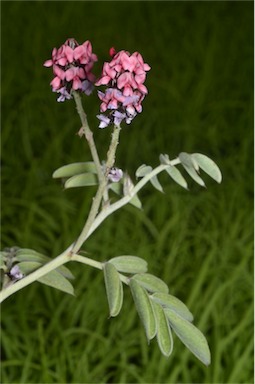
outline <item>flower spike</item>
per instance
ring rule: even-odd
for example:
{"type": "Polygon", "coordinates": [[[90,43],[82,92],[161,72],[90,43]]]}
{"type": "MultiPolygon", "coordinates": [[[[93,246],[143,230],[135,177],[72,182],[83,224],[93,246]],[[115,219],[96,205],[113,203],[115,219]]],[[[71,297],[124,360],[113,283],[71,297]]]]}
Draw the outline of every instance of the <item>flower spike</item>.
{"type": "Polygon", "coordinates": [[[113,47],[109,51],[112,61],[104,63],[102,74],[100,79],[94,84],[97,86],[106,85],[106,92],[98,91],[98,95],[101,101],[100,112],[104,113],[108,111],[107,115],[101,114],[97,116],[99,118],[100,122],[99,128],[104,128],[111,124],[119,125],[123,120],[129,125],[136,115],[142,111],[142,102],[148,91],[144,84],[146,77],[146,72],[150,70],[150,66],[144,62],[140,53],[135,52],[131,55],[128,51],[123,50],[117,53],[113,47]]]}
{"type": "Polygon", "coordinates": [[[52,59],[45,61],[44,66],[47,67],[53,67],[54,79],[51,81],[52,91],[61,94],[56,101],[62,102],[72,98],[71,93],[72,90],[84,92],[86,95],[90,95],[93,89],[93,85],[95,81],[95,76],[91,71],[94,64],[97,60],[97,56],[92,51],[92,45],[88,40],[81,45],[74,39],[70,38],[59,48],[54,48],[52,52],[52,59]]]}

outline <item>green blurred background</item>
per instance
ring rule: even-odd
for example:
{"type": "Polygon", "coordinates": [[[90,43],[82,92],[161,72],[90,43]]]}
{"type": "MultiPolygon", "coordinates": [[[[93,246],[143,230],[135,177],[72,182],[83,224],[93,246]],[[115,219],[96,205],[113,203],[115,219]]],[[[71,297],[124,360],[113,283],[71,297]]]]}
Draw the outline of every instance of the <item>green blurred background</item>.
{"type": "MultiPolygon", "coordinates": [[[[103,61],[109,60],[108,49],[113,46],[118,50],[139,51],[152,68],[145,83],[150,91],[144,102],[144,110],[129,127],[123,127],[118,154],[117,164],[132,175],[141,163],[157,165],[159,153],[168,153],[172,159],[182,151],[206,153],[217,162],[223,172],[223,182],[220,186],[205,177],[208,189],[202,189],[189,180],[190,191],[185,191],[165,177],[160,178],[165,187],[165,195],[148,186],[140,194],[144,207],[143,213],[128,207],[109,218],[87,243],[86,248],[93,258],[101,260],[123,254],[136,254],[149,262],[149,271],[166,280],[171,292],[186,303],[195,316],[195,324],[206,334],[212,353],[212,363],[207,369],[176,339],[173,354],[167,359],[161,355],[155,341],[149,347],[127,288],[123,309],[117,318],[109,320],[102,273],[76,264],[70,265],[74,274],[75,298],[36,283],[9,298],[2,306],[2,383],[253,383],[253,371],[253,161],[253,2],[194,2],[190,1],[94,2],[5,1],[1,3],[2,13],[2,247],[17,245],[21,247],[32,248],[54,257],[73,241],[81,228],[95,190],[87,189],[63,191],[61,185],[51,178],[52,172],[61,165],[73,162],[90,160],[89,151],[76,134],[81,126],[72,101],[57,103],[48,83],[52,80],[51,70],[43,67],[43,62],[51,57],[52,47],[58,47],[70,36],[82,43],[89,38],[99,59],[94,71],[99,76],[103,61]]],[[[83,98],[101,157],[105,157],[110,130],[99,130],[97,118],[99,103],[95,94],[89,98],[83,98]]]]}

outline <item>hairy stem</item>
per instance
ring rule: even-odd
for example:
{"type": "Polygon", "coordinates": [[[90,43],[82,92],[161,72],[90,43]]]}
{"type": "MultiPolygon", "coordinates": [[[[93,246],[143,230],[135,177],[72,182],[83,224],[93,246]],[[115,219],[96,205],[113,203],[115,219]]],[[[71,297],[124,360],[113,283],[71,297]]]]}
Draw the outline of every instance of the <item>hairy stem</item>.
{"type": "Polygon", "coordinates": [[[93,133],[89,127],[87,119],[87,116],[83,108],[81,98],[78,92],[74,91],[72,93],[76,104],[76,108],[81,120],[82,126],[81,128],[83,131],[89,146],[91,152],[92,158],[95,164],[97,171],[99,182],[100,183],[103,179],[104,177],[99,157],[97,151],[93,136],[93,133]]]}
{"type": "Polygon", "coordinates": [[[87,235],[98,213],[104,192],[107,186],[108,180],[107,176],[108,176],[109,171],[114,164],[115,160],[116,151],[119,140],[120,130],[121,130],[120,126],[114,126],[114,130],[113,130],[111,143],[108,151],[106,165],[106,171],[103,179],[99,185],[96,195],[93,200],[93,201],[88,218],[84,226],[82,231],[77,240],[72,250],[73,253],[78,253],[81,247],[88,236],[87,235]]]}

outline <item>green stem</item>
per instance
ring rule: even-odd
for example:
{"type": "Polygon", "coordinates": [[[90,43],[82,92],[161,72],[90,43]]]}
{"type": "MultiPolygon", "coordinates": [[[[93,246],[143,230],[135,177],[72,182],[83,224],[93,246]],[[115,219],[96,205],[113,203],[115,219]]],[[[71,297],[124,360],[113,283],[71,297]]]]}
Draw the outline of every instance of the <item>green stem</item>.
{"type": "Polygon", "coordinates": [[[99,182],[100,183],[101,183],[104,177],[102,169],[101,164],[97,151],[93,136],[93,132],[90,130],[87,119],[87,116],[83,108],[81,98],[79,93],[73,90],[72,94],[74,98],[76,104],[76,108],[81,120],[82,126],[81,128],[83,131],[89,146],[91,152],[92,158],[95,164],[97,171],[99,182]]]}
{"type": "Polygon", "coordinates": [[[120,130],[121,130],[120,126],[114,126],[114,130],[113,130],[111,143],[108,151],[106,165],[106,171],[103,179],[98,188],[96,195],[93,200],[93,201],[88,218],[72,250],[73,253],[78,253],[81,247],[86,239],[92,225],[98,213],[104,192],[107,186],[108,180],[107,176],[108,176],[109,171],[114,164],[115,160],[116,151],[119,140],[120,130]]]}
{"type": "Polygon", "coordinates": [[[0,303],[6,299],[8,297],[26,286],[36,281],[41,277],[54,270],[60,266],[70,261],[72,256],[71,253],[72,245],[71,245],[61,254],[48,263],[44,265],[38,269],[27,276],[26,276],[20,280],[4,289],[0,292],[0,303]]]}
{"type": "MultiPolygon", "coordinates": [[[[99,262],[98,261],[79,255],[76,254],[72,255],[72,261],[76,261],[93,267],[98,269],[103,270],[103,264],[105,263],[99,262]]],[[[121,281],[127,285],[129,284],[129,278],[126,276],[119,273],[120,279],[121,281]]]]}
{"type": "MultiPolygon", "coordinates": [[[[91,235],[106,218],[114,212],[130,202],[130,201],[143,187],[150,179],[165,170],[170,166],[162,164],[157,167],[151,172],[142,178],[135,186],[130,192],[130,193],[119,200],[115,203],[111,205],[101,212],[99,214],[95,219],[90,228],[84,241],[91,235]]],[[[171,161],[171,165],[176,165],[180,163],[180,161],[178,158],[171,161]]]]}

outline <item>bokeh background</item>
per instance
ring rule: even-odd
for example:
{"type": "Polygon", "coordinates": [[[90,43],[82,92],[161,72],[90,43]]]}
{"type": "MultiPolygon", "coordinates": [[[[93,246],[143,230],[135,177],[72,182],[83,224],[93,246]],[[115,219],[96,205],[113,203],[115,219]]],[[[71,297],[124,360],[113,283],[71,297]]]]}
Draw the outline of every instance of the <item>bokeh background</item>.
{"type": "MultiPolygon", "coordinates": [[[[189,179],[189,191],[183,190],[166,177],[160,178],[165,188],[165,195],[148,186],[139,194],[145,207],[141,213],[129,206],[111,216],[86,244],[86,250],[94,259],[102,260],[122,254],[138,255],[149,261],[149,271],[166,280],[171,292],[186,303],[195,316],[195,324],[206,334],[212,353],[212,364],[206,368],[176,339],[173,354],[167,359],[161,355],[155,341],[148,346],[128,289],[126,289],[123,309],[117,318],[109,319],[102,273],[87,267],[74,264],[70,266],[76,277],[74,282],[76,297],[69,296],[37,283],[27,287],[4,302],[2,306],[2,383],[253,383],[253,377],[253,128],[253,2],[133,1],[128,2],[46,1],[5,1],[1,3],[2,17],[2,248],[15,245],[34,249],[54,257],[73,241],[81,228],[95,190],[87,189],[64,191],[59,183],[50,177],[58,166],[72,162],[90,160],[88,149],[76,134],[81,125],[72,101],[58,104],[49,84],[52,78],[51,70],[43,67],[43,62],[51,56],[52,47],[58,47],[69,37],[74,37],[81,43],[89,38],[99,59],[94,72],[99,76],[103,61],[109,60],[108,49],[113,46],[118,50],[139,51],[151,66],[146,85],[150,91],[144,102],[144,110],[129,127],[123,127],[118,154],[117,165],[133,174],[141,163],[157,165],[159,153],[167,153],[172,159],[182,151],[205,153],[216,161],[223,173],[223,183],[219,185],[205,177],[208,189],[202,189],[189,179]]],[[[83,97],[100,155],[104,159],[111,130],[98,130],[97,117],[99,102],[95,93],[91,98],[83,97]]]]}

